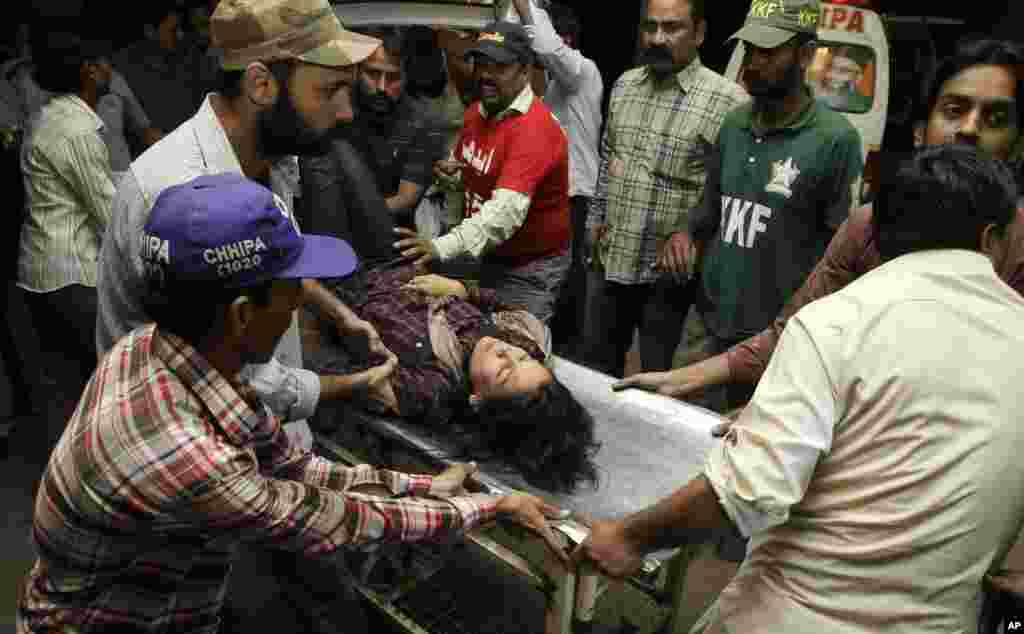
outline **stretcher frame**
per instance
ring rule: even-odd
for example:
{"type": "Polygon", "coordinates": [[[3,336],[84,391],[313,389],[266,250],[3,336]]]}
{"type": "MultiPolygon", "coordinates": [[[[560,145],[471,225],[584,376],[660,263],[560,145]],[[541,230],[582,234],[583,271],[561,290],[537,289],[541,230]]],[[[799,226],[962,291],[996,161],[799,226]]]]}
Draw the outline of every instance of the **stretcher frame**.
{"type": "MultiPolygon", "coordinates": [[[[542,592],[545,600],[544,629],[545,634],[568,634],[593,622],[598,600],[607,592],[610,583],[589,566],[571,567],[564,564],[546,548],[542,562],[532,562],[488,534],[491,527],[485,526],[466,534],[463,542],[485,555],[502,563],[506,569],[542,592]]],[[[706,410],[665,397],[633,390],[615,394],[610,390],[612,378],[556,357],[553,370],[587,406],[602,401],[634,404],[669,420],[676,414],[681,417],[697,419],[698,423],[687,431],[694,439],[693,454],[700,461],[712,443],[710,427],[724,419],[706,410]]],[[[630,582],[662,605],[668,605],[668,616],[663,631],[673,632],[680,618],[686,570],[695,553],[693,548],[683,547],[674,551],[655,554],[646,559],[642,572],[630,582]]],[[[374,606],[410,634],[431,634],[385,595],[363,584],[356,583],[356,589],[374,606]]],[[[366,461],[323,431],[316,433],[316,442],[322,453],[349,465],[366,461]]],[[[556,534],[568,553],[586,538],[587,528],[571,519],[552,523],[556,534]]],[[[423,457],[427,468],[441,468],[452,460],[427,452],[423,457]]],[[[506,484],[487,477],[486,470],[481,473],[483,484],[495,493],[511,490],[506,484]]],[[[372,424],[377,416],[361,411],[351,414],[372,424]]],[[[528,486],[522,487],[557,504],[560,500],[528,486]]],[[[681,477],[675,486],[682,486],[687,479],[681,477]]],[[[626,513],[638,509],[621,509],[626,513]]]]}

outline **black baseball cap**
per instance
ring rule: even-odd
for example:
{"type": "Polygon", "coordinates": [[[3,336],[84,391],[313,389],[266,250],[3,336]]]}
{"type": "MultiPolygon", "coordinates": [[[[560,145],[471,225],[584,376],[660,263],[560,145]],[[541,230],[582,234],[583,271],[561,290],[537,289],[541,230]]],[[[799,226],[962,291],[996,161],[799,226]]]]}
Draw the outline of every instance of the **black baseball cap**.
{"type": "Polygon", "coordinates": [[[470,62],[474,56],[483,56],[495,62],[504,64],[519,63],[529,64],[533,62],[533,54],[530,43],[530,39],[524,27],[519,24],[506,21],[497,21],[486,26],[478,36],[476,45],[465,53],[464,58],[470,62]]]}

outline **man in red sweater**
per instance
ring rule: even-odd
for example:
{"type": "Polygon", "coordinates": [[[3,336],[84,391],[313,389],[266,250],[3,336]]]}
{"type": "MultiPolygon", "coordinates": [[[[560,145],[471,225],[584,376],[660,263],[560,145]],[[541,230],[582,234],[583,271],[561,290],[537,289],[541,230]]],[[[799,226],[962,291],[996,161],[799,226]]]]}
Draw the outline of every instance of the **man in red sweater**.
{"type": "Polygon", "coordinates": [[[465,191],[463,221],[448,233],[433,240],[419,239],[411,230],[395,229],[405,237],[394,245],[421,266],[437,259],[443,262],[465,255],[481,258],[481,286],[494,288],[503,303],[522,305],[545,323],[552,317],[557,294],[568,271],[571,228],[569,210],[568,139],[557,120],[530,87],[530,75],[533,57],[527,34],[521,25],[497,21],[482,31],[475,46],[465,54],[472,63],[482,99],[467,109],[463,129],[451,159],[440,166],[450,179],[459,179],[465,191]]]}

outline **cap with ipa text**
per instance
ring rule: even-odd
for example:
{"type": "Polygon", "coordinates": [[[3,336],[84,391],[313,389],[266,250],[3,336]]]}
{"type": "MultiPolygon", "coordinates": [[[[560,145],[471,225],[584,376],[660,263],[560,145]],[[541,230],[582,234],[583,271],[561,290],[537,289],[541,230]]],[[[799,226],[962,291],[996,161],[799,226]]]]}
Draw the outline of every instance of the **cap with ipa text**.
{"type": "Polygon", "coordinates": [[[258,61],[269,62],[290,59],[331,67],[344,67],[360,63],[372,54],[380,45],[380,40],[346,30],[327,0],[220,0],[210,20],[211,44],[221,55],[221,66],[226,70],[244,70],[248,64],[258,61]]]}
{"type": "Polygon", "coordinates": [[[787,42],[799,33],[805,33],[815,37],[821,10],[819,0],[753,0],[751,7],[743,27],[728,39],[740,39],[760,48],[773,49],[787,42]]]}
{"type": "Polygon", "coordinates": [[[150,280],[167,283],[216,282],[230,288],[253,286],[275,279],[322,278],[338,278],[352,274],[358,259],[346,241],[326,236],[301,235],[269,189],[238,174],[223,174],[213,176],[203,176],[164,190],[157,199],[145,226],[141,254],[150,280]]]}
{"type": "Polygon", "coordinates": [[[529,64],[533,62],[533,55],[529,37],[524,27],[515,23],[504,21],[498,21],[490,24],[483,29],[478,36],[476,44],[465,53],[464,57],[468,60],[476,56],[483,56],[495,62],[504,64],[519,63],[529,64]]]}

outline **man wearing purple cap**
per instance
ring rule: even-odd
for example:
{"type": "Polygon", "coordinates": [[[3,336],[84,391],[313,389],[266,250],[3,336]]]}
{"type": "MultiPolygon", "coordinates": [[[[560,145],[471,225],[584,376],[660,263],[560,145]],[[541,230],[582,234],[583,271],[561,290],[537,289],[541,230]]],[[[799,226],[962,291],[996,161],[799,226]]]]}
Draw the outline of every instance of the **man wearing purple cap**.
{"type": "Polygon", "coordinates": [[[270,190],[235,174],[208,176],[168,188],[158,197],[143,232],[141,257],[146,279],[145,308],[156,321],[128,333],[102,358],[79,407],[53,453],[38,490],[33,528],[38,559],[19,591],[17,632],[77,631],[217,632],[232,561],[241,541],[318,557],[330,555],[342,547],[386,540],[412,542],[438,538],[471,529],[502,514],[539,533],[560,553],[544,517],[559,512],[533,496],[465,494],[463,486],[474,465],[457,465],[439,476],[412,475],[360,466],[350,468],[316,457],[291,441],[270,409],[235,378],[245,364],[265,362],[272,356],[302,299],[302,279],[344,277],[353,271],[358,260],[347,243],[327,236],[301,236],[270,190]]]}

